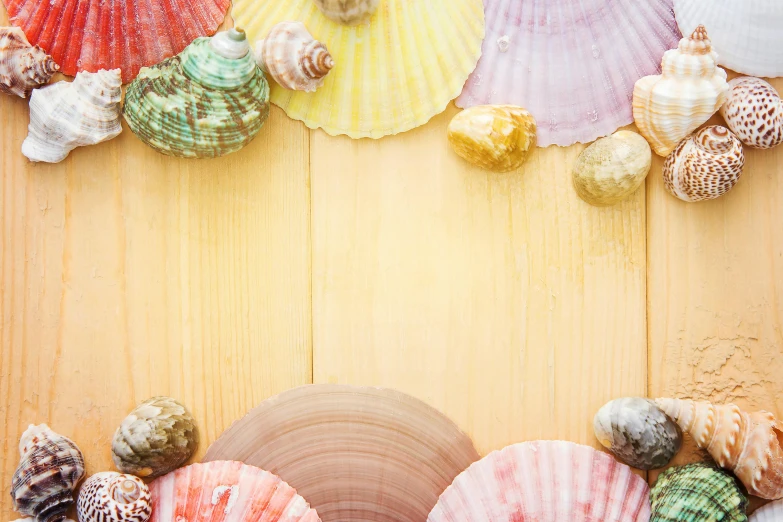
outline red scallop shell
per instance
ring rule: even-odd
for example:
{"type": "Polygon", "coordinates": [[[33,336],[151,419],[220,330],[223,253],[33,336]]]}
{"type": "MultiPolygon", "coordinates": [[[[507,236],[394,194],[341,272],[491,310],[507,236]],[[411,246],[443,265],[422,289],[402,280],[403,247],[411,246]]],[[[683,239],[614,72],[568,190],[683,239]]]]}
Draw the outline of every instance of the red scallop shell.
{"type": "Polygon", "coordinates": [[[153,65],[180,52],[196,38],[213,34],[224,19],[231,0],[4,0],[12,24],[22,28],[32,45],[39,45],[53,57],[63,73],[73,75],[81,71],[95,72],[101,69],[121,69],[123,82],[127,83],[136,77],[141,67],[153,65]]]}

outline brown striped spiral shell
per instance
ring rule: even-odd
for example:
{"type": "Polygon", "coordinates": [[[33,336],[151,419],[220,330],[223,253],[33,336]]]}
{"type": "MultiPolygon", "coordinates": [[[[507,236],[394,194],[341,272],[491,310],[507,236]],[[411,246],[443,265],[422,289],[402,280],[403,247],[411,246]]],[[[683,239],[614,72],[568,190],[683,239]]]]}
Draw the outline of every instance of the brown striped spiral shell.
{"type": "Polygon", "coordinates": [[[280,86],[286,89],[308,92],[313,92],[322,85],[325,77],[334,66],[334,62],[324,44],[316,40],[312,36],[301,22],[280,22],[272,28],[266,39],[259,41],[256,45],[256,61],[280,86]]]}
{"type": "Polygon", "coordinates": [[[45,53],[39,46],[32,46],[28,41],[24,33],[20,28],[0,27],[0,92],[19,96],[23,98],[27,98],[32,90],[48,82],[54,73],[58,71],[59,67],[50,56],[45,53]]]}
{"type": "Polygon", "coordinates": [[[738,182],[743,170],[745,159],[741,142],[727,128],[720,126],[711,126],[703,129],[680,142],[674,151],[667,157],[663,167],[664,186],[672,195],[686,202],[693,202],[714,199],[726,193],[738,182]]]}
{"type": "Polygon", "coordinates": [[[12,479],[11,495],[13,500],[14,509],[25,515],[35,518],[35,522],[58,522],[66,519],[66,513],[73,503],[73,492],[79,482],[83,478],[85,471],[82,453],[70,439],[56,433],[45,424],[36,426],[32,425],[23,433],[19,446],[20,463],[12,479]]]}
{"type": "Polygon", "coordinates": [[[783,104],[779,95],[771,84],[759,78],[749,77],[740,77],[729,82],[730,91],[727,100],[720,111],[729,128],[740,140],[744,144],[753,148],[766,149],[771,148],[783,143],[783,104]]]}
{"type": "Polygon", "coordinates": [[[77,503],[77,510],[79,522],[146,522],[152,513],[150,490],[143,481],[136,476],[110,472],[102,472],[92,476],[86,481],[80,492],[77,503]]]}

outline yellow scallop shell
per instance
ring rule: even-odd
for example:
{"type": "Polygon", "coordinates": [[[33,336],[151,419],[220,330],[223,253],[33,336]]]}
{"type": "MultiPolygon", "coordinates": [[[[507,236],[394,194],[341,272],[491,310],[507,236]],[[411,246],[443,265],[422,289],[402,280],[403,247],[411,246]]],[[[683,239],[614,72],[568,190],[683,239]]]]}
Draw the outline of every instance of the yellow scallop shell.
{"type": "Polygon", "coordinates": [[[303,121],[309,128],[320,128],[332,135],[344,134],[354,138],[377,138],[406,131],[421,125],[444,110],[449,102],[459,95],[465,82],[477,64],[484,35],[483,0],[383,0],[375,14],[367,22],[354,26],[343,25],[328,19],[311,0],[235,0],[232,13],[236,25],[245,29],[253,42],[263,39],[275,24],[282,21],[302,21],[314,38],[326,44],[336,64],[316,93],[290,91],[273,84],[270,100],[285,110],[289,117],[303,121]]]}

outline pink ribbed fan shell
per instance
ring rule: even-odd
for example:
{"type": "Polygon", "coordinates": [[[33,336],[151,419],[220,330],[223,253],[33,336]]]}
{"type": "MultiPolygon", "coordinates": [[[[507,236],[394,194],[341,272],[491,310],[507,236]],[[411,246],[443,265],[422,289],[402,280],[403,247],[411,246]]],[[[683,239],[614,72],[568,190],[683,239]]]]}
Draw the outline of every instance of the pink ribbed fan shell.
{"type": "Polygon", "coordinates": [[[647,522],[650,517],[649,488],[645,480],[633,473],[631,468],[592,448],[564,441],[537,441],[512,445],[492,453],[472,465],[455,479],[453,483],[441,496],[428,518],[428,522],[647,522]]]}
{"type": "Polygon", "coordinates": [[[152,499],[152,515],[148,522],[320,522],[318,515],[294,489],[278,477],[259,468],[232,461],[216,461],[205,464],[195,464],[181,468],[155,480],[149,486],[152,499]]]}
{"type": "Polygon", "coordinates": [[[663,52],[677,46],[680,36],[673,13],[673,0],[484,0],[487,30],[480,61],[457,101],[458,106],[464,108],[486,104],[514,104],[526,108],[538,121],[538,145],[567,145],[590,142],[633,122],[632,95],[635,82],[644,75],[659,74],[663,52]]]}
{"type": "Polygon", "coordinates": [[[32,45],[39,45],[53,57],[63,73],[73,75],[81,71],[95,72],[101,69],[121,69],[123,82],[127,83],[136,77],[141,67],[153,65],[180,52],[196,38],[213,34],[224,19],[230,0],[4,0],[12,24],[22,28],[32,45]]]}

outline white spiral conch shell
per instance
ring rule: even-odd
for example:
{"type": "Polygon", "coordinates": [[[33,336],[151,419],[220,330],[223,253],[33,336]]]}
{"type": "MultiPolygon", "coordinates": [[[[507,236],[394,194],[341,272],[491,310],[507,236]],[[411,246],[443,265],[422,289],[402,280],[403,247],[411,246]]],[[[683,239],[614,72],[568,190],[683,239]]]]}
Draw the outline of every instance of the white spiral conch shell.
{"type": "Polygon", "coordinates": [[[77,500],[77,511],[79,522],[147,522],[152,512],[150,491],[146,484],[138,477],[114,472],[100,472],[87,479],[82,487],[77,500]]]}
{"type": "Polygon", "coordinates": [[[325,77],[334,66],[334,62],[324,44],[314,39],[302,22],[281,22],[273,27],[266,38],[257,42],[255,52],[256,61],[264,71],[268,73],[281,87],[290,90],[313,92],[323,84],[325,77]]]}
{"type": "Polygon", "coordinates": [[[678,48],[665,52],[662,62],[662,74],[643,77],[635,84],[633,96],[633,112],[635,122],[640,132],[649,142],[656,154],[666,156],[676,147],[679,142],[707,121],[719,109],[726,99],[729,89],[726,72],[717,66],[717,55],[713,50],[705,28],[700,25],[690,37],[681,39],[678,48]]]}
{"type": "Polygon", "coordinates": [[[78,73],[73,83],[59,82],[33,92],[30,102],[31,113],[27,136],[22,145],[22,153],[32,161],[39,162],[57,163],[65,159],[75,147],[91,145],[112,139],[121,133],[120,112],[121,86],[121,73],[119,69],[109,71],[103,70],[94,73],[84,72],[78,73]]]}
{"type": "Polygon", "coordinates": [[[771,413],[764,411],[749,413],[743,411],[734,404],[716,405],[710,403],[676,399],[660,398],[655,401],[662,410],[686,432],[690,434],[699,447],[707,450],[719,466],[731,470],[745,486],[750,494],[767,499],[777,499],[783,497],[783,449],[780,444],[783,439],[783,431],[775,418],[771,413]]]}
{"type": "Polygon", "coordinates": [[[23,31],[16,27],[0,27],[0,92],[19,96],[23,98],[27,98],[32,90],[48,82],[59,67],[50,56],[45,53],[40,47],[30,45],[23,31]]]}
{"type": "Polygon", "coordinates": [[[319,9],[329,18],[337,22],[349,25],[354,25],[365,21],[371,17],[373,13],[377,10],[380,0],[313,0],[319,9]]]}
{"type": "Polygon", "coordinates": [[[771,84],[759,78],[749,77],[740,77],[729,82],[730,89],[728,97],[720,111],[730,130],[747,146],[762,149],[768,149],[783,143],[783,104],[779,95],[771,84]]]}

